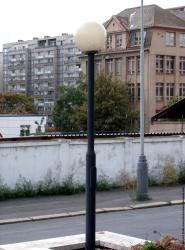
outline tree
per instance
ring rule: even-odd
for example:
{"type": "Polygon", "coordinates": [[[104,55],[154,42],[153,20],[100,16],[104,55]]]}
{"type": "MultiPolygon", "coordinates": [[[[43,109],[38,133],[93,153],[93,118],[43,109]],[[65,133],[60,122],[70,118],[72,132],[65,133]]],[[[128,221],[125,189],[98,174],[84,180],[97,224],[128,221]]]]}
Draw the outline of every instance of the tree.
{"type": "Polygon", "coordinates": [[[178,96],[174,96],[167,102],[166,107],[167,108],[168,108],[172,106],[180,100],[180,98],[178,96]]]}
{"type": "Polygon", "coordinates": [[[10,93],[6,92],[8,93],[0,93],[0,113],[3,114],[33,114],[37,113],[35,108],[34,105],[33,100],[31,97],[27,97],[27,96],[23,94],[10,93]]]}
{"type": "Polygon", "coordinates": [[[78,83],[77,86],[61,86],[60,89],[60,94],[59,98],[55,104],[53,112],[53,119],[56,129],[62,131],[74,131],[78,130],[78,129],[75,123],[73,123],[72,118],[76,110],[76,107],[82,105],[84,96],[83,92],[85,88],[83,83],[78,83]]]}
{"type": "MultiPolygon", "coordinates": [[[[95,84],[95,116],[94,127],[96,131],[130,131],[132,128],[133,120],[137,118],[136,113],[131,111],[131,104],[129,98],[128,90],[125,84],[119,81],[113,79],[109,76],[101,75],[97,77],[95,84]]],[[[63,131],[87,131],[87,97],[86,84],[81,82],[75,87],[61,87],[61,94],[54,108],[54,122],[57,129],[61,129],[63,131]]]]}

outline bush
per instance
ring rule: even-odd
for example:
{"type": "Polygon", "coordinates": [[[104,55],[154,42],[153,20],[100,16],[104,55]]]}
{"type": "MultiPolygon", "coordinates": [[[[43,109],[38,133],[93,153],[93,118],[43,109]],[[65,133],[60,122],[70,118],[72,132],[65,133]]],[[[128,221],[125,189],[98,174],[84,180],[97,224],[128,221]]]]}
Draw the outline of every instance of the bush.
{"type": "Polygon", "coordinates": [[[118,187],[117,185],[110,180],[107,176],[103,175],[99,176],[97,181],[96,188],[97,191],[107,191],[115,188],[118,187]]]}
{"type": "Polygon", "coordinates": [[[148,182],[149,186],[159,186],[160,184],[156,177],[152,176],[149,176],[148,182]]]}
{"type": "MultiPolygon", "coordinates": [[[[85,190],[85,185],[78,184],[73,182],[73,178],[71,176],[65,179],[62,184],[61,184],[55,180],[57,179],[51,177],[49,174],[46,179],[43,181],[41,181],[37,184],[33,184],[30,180],[26,180],[25,178],[21,176],[13,189],[8,187],[5,183],[4,185],[1,179],[0,182],[0,201],[3,200],[15,198],[28,197],[41,196],[54,195],[58,195],[62,194],[65,195],[69,195],[84,192],[85,190]]],[[[100,176],[97,182],[97,190],[100,191],[105,191],[110,190],[117,187],[117,185],[109,180],[109,179],[102,175],[103,176],[100,176]]]]}
{"type": "Polygon", "coordinates": [[[161,240],[153,242],[146,241],[143,245],[137,245],[132,247],[132,250],[184,250],[185,248],[185,246],[177,239],[169,235],[166,236],[161,239],[161,240]]]}
{"type": "Polygon", "coordinates": [[[120,186],[126,189],[134,189],[136,186],[136,180],[132,177],[125,171],[121,172],[123,173],[120,173],[118,182],[120,186]]]}
{"type": "Polygon", "coordinates": [[[162,178],[162,184],[169,185],[177,184],[178,180],[177,172],[176,171],[175,166],[171,163],[166,163],[166,164],[163,169],[162,178]]]}
{"type": "Polygon", "coordinates": [[[185,184],[185,161],[184,163],[183,161],[179,163],[179,167],[178,178],[178,182],[182,184],[185,184]]]}

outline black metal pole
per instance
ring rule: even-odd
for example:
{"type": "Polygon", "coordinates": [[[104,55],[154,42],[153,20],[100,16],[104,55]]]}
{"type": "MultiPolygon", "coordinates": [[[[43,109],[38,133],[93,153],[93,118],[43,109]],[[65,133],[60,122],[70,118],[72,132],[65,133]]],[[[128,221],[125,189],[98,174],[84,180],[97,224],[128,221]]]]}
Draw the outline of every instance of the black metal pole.
{"type": "Polygon", "coordinates": [[[88,148],[86,158],[86,249],[89,250],[94,250],[95,248],[95,229],[96,225],[95,210],[96,199],[95,195],[96,189],[96,163],[94,147],[94,56],[95,52],[88,52],[88,103],[87,126],[88,148]]]}

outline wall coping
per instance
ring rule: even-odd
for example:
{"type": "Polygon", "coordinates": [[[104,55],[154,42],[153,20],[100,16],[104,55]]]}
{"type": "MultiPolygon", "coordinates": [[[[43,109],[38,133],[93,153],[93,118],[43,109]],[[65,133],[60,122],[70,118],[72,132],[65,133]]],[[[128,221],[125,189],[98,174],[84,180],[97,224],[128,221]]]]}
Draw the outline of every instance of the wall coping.
{"type": "MultiPolygon", "coordinates": [[[[0,249],[3,250],[40,250],[42,249],[47,250],[51,249],[56,250],[58,249],[63,250],[71,250],[85,247],[85,234],[78,234],[80,235],[76,235],[61,237],[54,238],[35,241],[11,244],[4,245],[0,245],[0,249]]],[[[96,233],[96,245],[115,249],[115,250],[119,250],[123,249],[124,250],[131,249],[132,246],[139,244],[144,244],[145,240],[137,238],[105,231],[101,231],[96,233]]]]}

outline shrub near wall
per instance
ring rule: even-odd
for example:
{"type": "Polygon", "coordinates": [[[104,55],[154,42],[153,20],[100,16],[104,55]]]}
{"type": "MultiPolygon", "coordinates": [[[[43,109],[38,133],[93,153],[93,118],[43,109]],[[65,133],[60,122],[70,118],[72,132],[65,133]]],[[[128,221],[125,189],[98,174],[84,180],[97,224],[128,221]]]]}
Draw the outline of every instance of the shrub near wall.
{"type": "Polygon", "coordinates": [[[173,185],[178,183],[178,178],[177,171],[173,163],[171,163],[167,162],[164,166],[163,168],[162,177],[162,184],[167,185],[173,185]]]}

